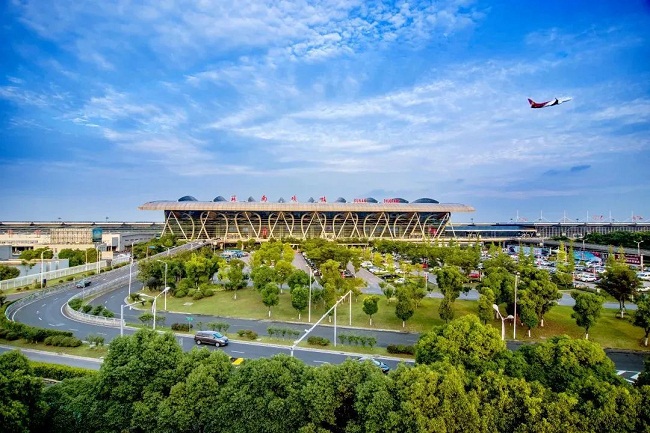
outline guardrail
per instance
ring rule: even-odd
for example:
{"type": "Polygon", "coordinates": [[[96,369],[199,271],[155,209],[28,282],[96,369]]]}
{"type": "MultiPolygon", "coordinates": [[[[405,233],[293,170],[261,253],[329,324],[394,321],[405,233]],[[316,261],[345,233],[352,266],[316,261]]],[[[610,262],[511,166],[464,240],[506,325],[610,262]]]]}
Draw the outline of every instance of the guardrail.
{"type": "MultiPolygon", "coordinates": [[[[93,323],[115,326],[121,325],[119,319],[91,315],[72,310],[67,303],[72,299],[80,297],[86,298],[89,294],[91,297],[105,293],[115,289],[115,287],[120,285],[124,280],[128,281],[129,275],[128,274],[91,288],[85,289],[80,293],[76,293],[67,301],[64,308],[67,313],[70,309],[75,312],[70,314],[70,316],[89,323],[93,323]],[[112,319],[115,322],[110,322],[106,319],[112,319]],[[115,325],[111,325],[111,323],[116,323],[115,325]]],[[[74,283],[70,283],[48,289],[39,290],[30,295],[16,301],[7,307],[5,311],[5,315],[7,319],[12,320],[12,315],[19,309],[37,299],[72,288],[74,283]]],[[[200,248],[203,244],[202,242],[194,243],[194,242],[175,248],[175,252],[200,248]]],[[[165,257],[168,253],[166,252],[149,257],[149,260],[165,257]]],[[[102,275],[109,275],[114,272],[121,272],[125,268],[119,268],[107,272],[102,275]]],[[[134,263],[135,267],[132,274],[132,279],[137,273],[137,263],[134,263]]]]}
{"type": "MultiPolygon", "coordinates": [[[[97,262],[77,266],[44,272],[15,278],[6,280],[0,281],[0,290],[5,290],[20,287],[27,286],[31,284],[40,284],[42,278],[49,281],[68,276],[90,271],[96,271],[98,267],[97,262]]],[[[107,267],[107,261],[101,260],[99,265],[100,269],[107,267]]]]}

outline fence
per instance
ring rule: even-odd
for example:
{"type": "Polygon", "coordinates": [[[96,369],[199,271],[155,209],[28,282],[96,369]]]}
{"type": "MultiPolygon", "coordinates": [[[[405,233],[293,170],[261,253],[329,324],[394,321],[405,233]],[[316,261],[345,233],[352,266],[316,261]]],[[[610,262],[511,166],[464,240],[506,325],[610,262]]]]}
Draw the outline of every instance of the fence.
{"type": "MultiPolygon", "coordinates": [[[[60,278],[91,271],[97,271],[98,265],[96,262],[78,266],[49,271],[33,275],[29,275],[12,279],[0,281],[0,290],[11,289],[36,284],[40,285],[42,279],[49,281],[54,281],[60,278]]],[[[107,262],[103,260],[99,262],[100,269],[107,267],[107,262]]]]}

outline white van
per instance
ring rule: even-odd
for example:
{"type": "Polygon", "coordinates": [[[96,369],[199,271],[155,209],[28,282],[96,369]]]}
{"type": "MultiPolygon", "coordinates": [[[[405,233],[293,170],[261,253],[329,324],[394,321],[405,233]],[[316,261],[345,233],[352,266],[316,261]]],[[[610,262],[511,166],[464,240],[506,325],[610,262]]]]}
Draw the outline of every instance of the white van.
{"type": "Polygon", "coordinates": [[[637,272],[637,277],[642,280],[649,281],[650,281],[650,272],[637,272]]]}

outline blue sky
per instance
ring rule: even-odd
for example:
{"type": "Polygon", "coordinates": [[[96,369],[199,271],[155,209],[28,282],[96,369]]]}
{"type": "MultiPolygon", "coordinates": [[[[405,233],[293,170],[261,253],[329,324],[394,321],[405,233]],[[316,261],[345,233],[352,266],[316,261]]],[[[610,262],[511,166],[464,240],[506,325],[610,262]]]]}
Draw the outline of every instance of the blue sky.
{"type": "Polygon", "coordinates": [[[431,197],[442,202],[474,205],[476,213],[454,216],[453,221],[507,221],[517,216],[530,220],[591,219],[598,214],[624,221],[635,215],[650,219],[650,1],[473,1],[467,0],[392,2],[344,0],[302,1],[147,1],[84,2],[63,0],[9,0],[0,4],[0,146],[0,220],[162,220],[162,214],[137,210],[143,202],[191,196],[208,201],[219,195],[270,199],[347,198],[431,197]],[[529,109],[527,98],[542,101],[565,96],[574,97],[569,103],[543,109],[529,109]]]}

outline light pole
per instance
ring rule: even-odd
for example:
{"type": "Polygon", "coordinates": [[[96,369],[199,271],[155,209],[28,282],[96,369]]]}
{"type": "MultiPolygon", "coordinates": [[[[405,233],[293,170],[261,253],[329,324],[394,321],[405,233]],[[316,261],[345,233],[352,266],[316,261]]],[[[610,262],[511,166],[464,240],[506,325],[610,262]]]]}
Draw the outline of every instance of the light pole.
{"type": "Polygon", "coordinates": [[[129,275],[128,294],[130,298],[131,292],[132,280],[132,276],[133,258],[133,251],[131,251],[130,263],[129,268],[129,275]]]}
{"type": "Polygon", "coordinates": [[[641,271],[642,272],[644,271],[643,260],[643,258],[640,253],[640,244],[643,243],[643,240],[639,241],[635,241],[637,244],[637,255],[639,256],[641,271]]]}
{"type": "Polygon", "coordinates": [[[123,310],[125,306],[128,306],[129,307],[138,303],[142,302],[143,301],[139,301],[131,303],[123,304],[122,304],[120,308],[121,312],[120,313],[120,336],[123,336],[124,321],[123,316],[123,310]]]}
{"type": "MultiPolygon", "coordinates": [[[[168,266],[167,262],[165,262],[161,260],[156,260],[159,262],[163,263],[165,266],[164,284],[165,290],[164,290],[165,294],[167,290],[168,289],[167,284],[167,272],[168,266]]],[[[165,299],[164,308],[165,312],[167,310],[166,305],[166,294],[165,295],[165,299]]]]}
{"type": "Polygon", "coordinates": [[[312,286],[312,270],[310,266],[310,271],[309,278],[310,276],[309,283],[309,294],[308,313],[308,322],[311,323],[311,306],[312,286]]]}
{"type": "Polygon", "coordinates": [[[513,332],[513,340],[516,340],[516,332],[517,312],[517,294],[518,280],[519,274],[518,271],[515,275],[515,283],[514,292],[515,296],[514,307],[514,313],[513,332]]]}
{"type": "Polygon", "coordinates": [[[153,299],[152,305],[153,317],[153,330],[157,329],[156,328],[156,313],[157,309],[156,308],[157,302],[156,302],[158,297],[166,293],[168,289],[169,288],[165,288],[162,292],[154,297],[144,294],[140,294],[141,296],[152,297],[153,299]]]}
{"type": "Polygon", "coordinates": [[[502,327],[501,336],[502,340],[505,340],[505,319],[500,313],[498,305],[494,304],[493,305],[493,309],[495,310],[502,322],[502,327]]]}
{"type": "Polygon", "coordinates": [[[40,278],[41,281],[40,282],[41,290],[43,287],[43,279],[44,263],[43,256],[45,251],[44,249],[41,253],[41,264],[40,269],[41,273],[40,278]]]}

